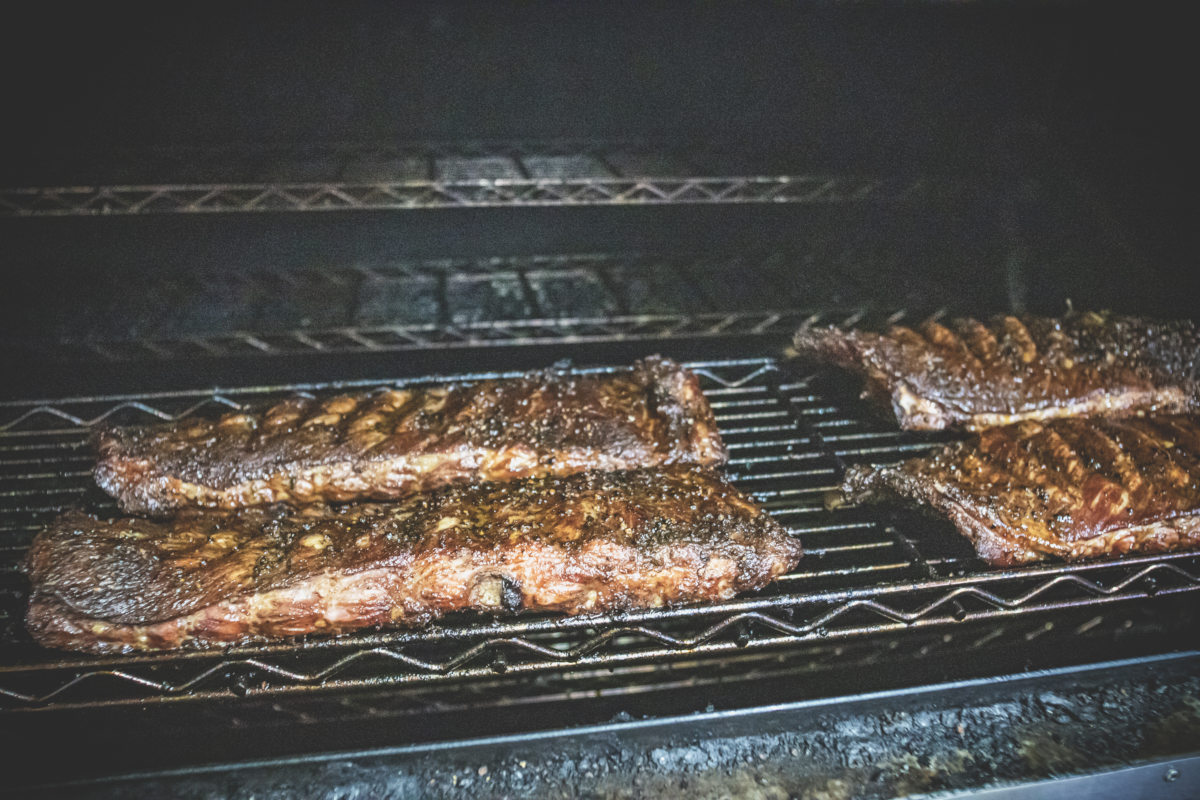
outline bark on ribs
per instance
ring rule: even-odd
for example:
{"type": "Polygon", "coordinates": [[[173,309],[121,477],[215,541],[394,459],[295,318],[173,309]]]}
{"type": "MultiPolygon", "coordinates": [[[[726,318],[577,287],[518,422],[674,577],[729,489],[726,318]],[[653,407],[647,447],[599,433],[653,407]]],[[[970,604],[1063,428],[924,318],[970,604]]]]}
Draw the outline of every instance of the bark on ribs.
{"type": "Polygon", "coordinates": [[[896,495],[928,506],[948,517],[974,544],[979,555],[991,564],[1008,565],[1055,557],[1071,560],[1137,551],[1160,552],[1200,546],[1200,417],[1165,416],[1156,418],[1056,420],[1048,423],[1030,422],[984,431],[975,441],[950,443],[927,456],[888,466],[858,466],[848,469],[842,488],[845,499],[854,502],[896,495]]]}
{"type": "Polygon", "coordinates": [[[1091,312],[1074,312],[1060,318],[999,316],[985,324],[973,318],[926,322],[916,329],[895,325],[885,334],[829,328],[801,329],[793,339],[798,353],[859,372],[866,377],[865,395],[891,405],[902,427],[913,430],[979,429],[1021,421],[1092,415],[1127,416],[1141,412],[1184,413],[1200,409],[1200,335],[1191,321],[1162,322],[1091,312]]]}
{"type": "Polygon", "coordinates": [[[226,509],[285,501],[297,503],[393,498],[454,483],[566,474],[592,469],[628,469],[675,464],[717,465],[727,457],[712,414],[695,375],[670,360],[651,356],[630,369],[607,374],[581,375],[551,370],[513,379],[444,387],[401,389],[325,399],[293,398],[260,412],[228,414],[218,420],[190,419],[154,426],[112,429],[99,433],[96,481],[128,513],[157,514],[188,506],[226,509]]]}
{"type": "Polygon", "coordinates": [[[106,522],[76,511],[62,516],[35,539],[27,559],[33,592],[26,623],[36,639],[49,647],[107,653],[244,643],[305,633],[339,633],[369,626],[416,626],[455,610],[541,609],[580,613],[719,599],[762,586],[794,565],[801,553],[800,544],[750,500],[709,470],[679,467],[526,479],[514,482],[449,487],[392,503],[290,509],[282,505],[227,511],[189,510],[166,522],[132,518],[106,522]]]}

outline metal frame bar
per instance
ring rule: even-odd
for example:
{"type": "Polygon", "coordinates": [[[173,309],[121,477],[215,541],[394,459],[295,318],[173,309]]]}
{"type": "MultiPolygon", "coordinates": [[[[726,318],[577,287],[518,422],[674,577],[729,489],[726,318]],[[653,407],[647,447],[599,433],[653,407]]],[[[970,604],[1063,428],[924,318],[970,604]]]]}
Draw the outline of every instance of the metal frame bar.
{"type": "Polygon", "coordinates": [[[225,177],[254,162],[254,175],[294,175],[294,164],[316,161],[324,167],[322,180],[221,180],[161,180],[0,188],[0,215],[17,217],[183,213],[288,212],[462,207],[730,203],[824,203],[897,202],[925,193],[934,181],[928,178],[808,174],[777,165],[760,164],[753,170],[712,153],[683,156],[629,143],[564,142],[537,144],[508,143],[428,144],[397,147],[339,144],[310,151],[267,150],[251,146],[209,150],[170,150],[97,156],[98,163],[136,163],[150,175],[169,176],[188,160],[221,165],[225,177]],[[426,163],[425,175],[413,174],[410,165],[426,163]],[[359,165],[352,177],[345,174],[349,163],[359,165]]]}
{"type": "Polygon", "coordinates": [[[76,356],[92,360],[123,361],[178,359],[191,357],[264,356],[302,353],[395,352],[468,347],[505,347],[560,343],[617,342],[631,340],[714,338],[741,335],[788,334],[812,314],[808,310],[768,310],[679,314],[654,314],[575,318],[498,320],[458,324],[385,325],[262,333],[237,332],[205,337],[194,336],[172,340],[94,341],[64,342],[31,347],[54,357],[76,356]]]}
{"type": "Polygon", "coordinates": [[[924,181],[890,182],[876,178],[798,175],[771,176],[598,178],[560,179],[498,178],[490,180],[353,183],[223,183],[201,184],[37,187],[0,189],[0,216],[26,217],[134,215],[172,213],[294,212],[524,206],[601,205],[654,205],[732,203],[810,203],[897,202],[921,193],[924,181]]]}

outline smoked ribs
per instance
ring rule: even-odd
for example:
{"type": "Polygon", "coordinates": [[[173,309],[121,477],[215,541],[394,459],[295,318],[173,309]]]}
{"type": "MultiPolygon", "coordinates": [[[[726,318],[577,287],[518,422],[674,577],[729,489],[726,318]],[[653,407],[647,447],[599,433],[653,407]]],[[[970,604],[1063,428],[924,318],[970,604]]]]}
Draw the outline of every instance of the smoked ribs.
{"type": "Polygon", "coordinates": [[[227,509],[285,501],[295,503],[395,498],[449,484],[682,464],[710,466],[725,462],[725,452],[710,408],[693,373],[668,359],[649,357],[622,371],[581,375],[553,369],[516,378],[430,388],[393,389],[321,400],[297,396],[264,410],[228,414],[217,420],[195,418],[144,427],[115,428],[98,433],[95,480],[129,514],[163,514],[183,506],[227,509]]]}
{"type": "Polygon", "coordinates": [[[339,633],[367,627],[414,627],[456,610],[551,610],[575,614],[724,599],[761,587],[793,566],[801,554],[800,544],[749,499],[710,470],[675,465],[668,468],[529,478],[513,482],[452,486],[393,502],[292,508],[280,505],[225,511],[187,509],[165,522],[134,518],[105,521],[81,512],[67,512],[34,539],[27,562],[33,592],[26,622],[35,639],[49,647],[103,653],[116,653],[248,643],[308,633],[339,633]]]}
{"type": "Polygon", "coordinates": [[[1191,415],[1121,419],[1099,418],[1028,422],[986,430],[973,441],[948,444],[929,455],[894,465],[850,467],[843,481],[843,499],[853,502],[896,496],[930,507],[951,520],[974,545],[980,557],[993,564],[1010,565],[1054,557],[1070,560],[1140,551],[1160,552],[1200,546],[1200,419],[1191,415]]]}
{"type": "Polygon", "coordinates": [[[1144,413],[1185,413],[1200,409],[1200,335],[1191,321],[1159,322],[1105,313],[1073,312],[1060,318],[999,316],[985,323],[971,318],[926,322],[915,329],[896,325],[883,334],[827,327],[802,329],[794,336],[794,346],[800,356],[837,365],[865,375],[865,395],[891,407],[903,428],[911,430],[980,429],[1022,421],[1097,415],[1121,417],[1144,413]]]}

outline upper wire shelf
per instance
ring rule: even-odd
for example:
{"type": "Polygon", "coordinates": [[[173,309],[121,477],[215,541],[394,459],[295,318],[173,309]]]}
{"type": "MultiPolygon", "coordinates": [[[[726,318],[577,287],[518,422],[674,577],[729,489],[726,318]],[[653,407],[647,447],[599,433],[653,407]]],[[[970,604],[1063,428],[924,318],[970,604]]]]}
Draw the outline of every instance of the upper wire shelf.
{"type": "Polygon", "coordinates": [[[639,145],[571,143],[540,146],[507,144],[391,146],[340,145],[299,149],[225,148],[182,148],[98,155],[47,184],[0,187],[0,216],[14,217],[417,209],[458,207],[752,203],[838,204],[868,202],[894,203],[935,194],[979,193],[980,186],[927,176],[848,175],[734,155],[665,152],[639,145]]]}
{"type": "MultiPolygon", "coordinates": [[[[152,359],[176,359],[194,357],[264,356],[321,353],[397,352],[466,347],[502,347],[556,343],[619,342],[726,337],[737,335],[786,335],[815,314],[808,311],[787,309],[686,314],[654,314],[604,317],[491,321],[451,325],[389,325],[269,332],[239,332],[158,340],[56,342],[40,351],[52,359],[84,358],[116,362],[152,359]]],[[[848,311],[840,317],[853,316],[862,312],[848,311]]]]}

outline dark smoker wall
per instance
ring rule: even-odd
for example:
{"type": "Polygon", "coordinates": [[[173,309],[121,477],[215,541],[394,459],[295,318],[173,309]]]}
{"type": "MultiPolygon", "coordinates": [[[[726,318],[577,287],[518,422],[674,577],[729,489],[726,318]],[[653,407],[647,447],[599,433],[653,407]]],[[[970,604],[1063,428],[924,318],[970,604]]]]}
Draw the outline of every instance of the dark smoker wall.
{"type": "MultiPolygon", "coordinates": [[[[1183,117],[1195,72],[1178,11],[1125,3],[740,3],[434,3],[243,4],[51,6],[0,28],[0,59],[8,143],[0,162],[0,186],[43,186],[157,182],[139,151],[149,148],[427,141],[637,141],[681,153],[714,148],[767,175],[784,169],[833,174],[970,176],[972,181],[1050,186],[1055,202],[1030,214],[984,203],[917,209],[774,207],[573,208],[307,214],[215,215],[112,219],[0,219],[1,263],[9,277],[4,334],[28,338],[77,335],[52,321],[71,318],[96,295],[111,298],[143,276],[181,273],[219,282],[225,273],[317,268],[400,259],[593,252],[705,253],[810,252],[815,230],[907,230],[894,249],[913,248],[908,269],[927,269],[930,284],[984,287],[985,306],[1055,310],[1065,298],[1169,315],[1194,314],[1196,295],[1185,285],[1197,258],[1190,227],[1198,209],[1187,188],[1183,117]],[[1006,273],[1018,261],[1021,288],[1006,273]]],[[[794,282],[837,282],[842,265],[817,259],[794,282]]],[[[284,179],[305,180],[302,164],[284,179]]]]}
{"type": "Polygon", "coordinates": [[[79,167],[82,152],[128,145],[276,141],[520,139],[566,137],[613,140],[640,137],[803,153],[815,165],[865,169],[986,164],[1003,170],[1011,159],[1027,158],[1024,123],[1050,126],[1050,136],[1097,163],[1114,146],[1162,141],[1171,123],[1181,121],[1186,54],[1173,16],[1137,4],[1073,3],[854,4],[500,3],[195,4],[187,8],[123,4],[44,11],[18,25],[4,25],[5,95],[18,152],[67,155],[66,164],[26,157],[11,159],[4,175],[42,180],[56,168],[79,167]]]}
{"type": "Polygon", "coordinates": [[[723,142],[745,148],[799,150],[819,164],[867,169],[994,158],[986,154],[1002,123],[1030,118],[1047,99],[1043,72],[1061,44],[1066,13],[1020,15],[988,9],[840,6],[796,8],[784,5],[503,3],[327,4],[298,11],[291,5],[148,7],[135,14],[113,14],[110,8],[62,15],[10,30],[13,84],[6,95],[34,113],[17,133],[28,147],[73,149],[129,145],[261,141],[421,140],[646,137],[693,143],[723,142]]]}

